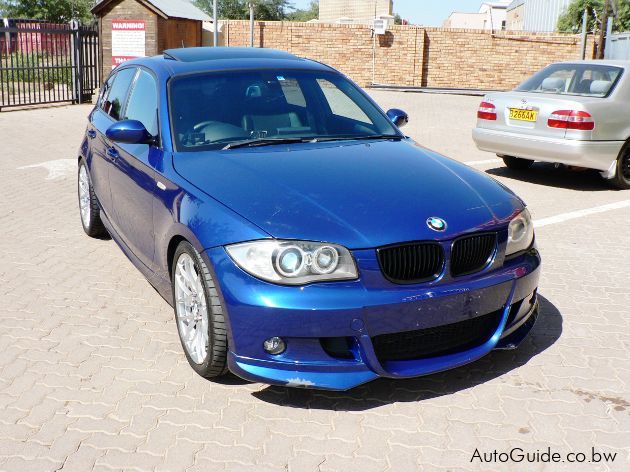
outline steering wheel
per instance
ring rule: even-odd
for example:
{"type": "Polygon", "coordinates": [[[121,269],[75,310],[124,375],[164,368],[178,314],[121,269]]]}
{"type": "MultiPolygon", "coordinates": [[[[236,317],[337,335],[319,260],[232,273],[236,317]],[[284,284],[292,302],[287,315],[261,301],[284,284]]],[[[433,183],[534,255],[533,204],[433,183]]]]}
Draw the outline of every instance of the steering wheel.
{"type": "Polygon", "coordinates": [[[205,140],[209,142],[218,141],[232,138],[237,139],[245,139],[249,137],[249,133],[242,128],[231,124],[212,120],[208,120],[196,124],[192,127],[195,133],[203,133],[205,136],[205,140]]]}

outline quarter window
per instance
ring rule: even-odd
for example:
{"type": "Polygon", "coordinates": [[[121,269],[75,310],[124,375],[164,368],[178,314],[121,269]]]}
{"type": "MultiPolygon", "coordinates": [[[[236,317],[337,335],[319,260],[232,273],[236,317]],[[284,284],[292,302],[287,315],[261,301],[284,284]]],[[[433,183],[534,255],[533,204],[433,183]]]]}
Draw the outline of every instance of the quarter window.
{"type": "Polygon", "coordinates": [[[133,119],[141,122],[152,136],[158,135],[157,106],[157,86],[153,77],[147,71],[141,70],[133,86],[124,115],[123,119],[133,119]]]}

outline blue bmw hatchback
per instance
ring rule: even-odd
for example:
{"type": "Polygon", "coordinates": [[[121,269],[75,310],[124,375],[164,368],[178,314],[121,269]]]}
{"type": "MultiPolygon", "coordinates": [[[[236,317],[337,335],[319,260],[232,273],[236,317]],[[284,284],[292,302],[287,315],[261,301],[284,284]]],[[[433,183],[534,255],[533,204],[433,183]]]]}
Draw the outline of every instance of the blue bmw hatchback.
{"type": "Polygon", "coordinates": [[[187,359],[194,370],[208,379],[230,371],[246,379],[281,385],[345,390],[379,377],[403,378],[424,375],[469,363],[496,349],[515,348],[536,320],[540,256],[535,246],[532,221],[523,201],[488,176],[417,145],[398,130],[408,119],[400,109],[385,113],[350,80],[326,65],[270,49],[192,48],[165,51],[163,55],[126,62],[111,73],[91,114],[79,154],[78,191],[81,222],[90,237],[108,234],[174,309],[177,327],[187,359]]]}

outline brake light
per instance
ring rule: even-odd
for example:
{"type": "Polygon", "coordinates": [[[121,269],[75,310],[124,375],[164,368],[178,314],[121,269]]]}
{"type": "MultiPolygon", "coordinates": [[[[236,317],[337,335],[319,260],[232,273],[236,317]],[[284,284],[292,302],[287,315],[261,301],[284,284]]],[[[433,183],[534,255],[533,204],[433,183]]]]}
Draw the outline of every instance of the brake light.
{"type": "Polygon", "coordinates": [[[593,118],[588,112],[575,110],[557,110],[551,114],[548,120],[548,126],[552,128],[570,129],[579,130],[593,130],[595,125],[593,118]]]}
{"type": "Polygon", "coordinates": [[[478,119],[491,120],[497,120],[496,108],[494,104],[488,102],[482,101],[478,109],[477,116],[478,119]]]}

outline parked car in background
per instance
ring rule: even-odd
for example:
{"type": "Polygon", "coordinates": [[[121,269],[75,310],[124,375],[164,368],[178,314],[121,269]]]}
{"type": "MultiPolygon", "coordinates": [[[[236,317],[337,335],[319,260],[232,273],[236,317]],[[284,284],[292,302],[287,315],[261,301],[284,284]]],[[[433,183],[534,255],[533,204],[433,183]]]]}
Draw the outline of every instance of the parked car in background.
{"type": "Polygon", "coordinates": [[[485,174],[421,147],[398,131],[408,118],[400,109],[384,112],[359,88],[333,68],[280,51],[254,48],[188,48],[166,51],[160,56],[127,61],[112,72],[90,117],[78,157],[78,195],[82,226],[90,237],[108,233],[173,308],[181,343],[192,368],[203,377],[216,377],[230,371],[246,379],[282,385],[344,390],[379,377],[413,377],[451,368],[474,361],[494,349],[514,349],[532,328],[537,315],[537,289],[540,265],[531,216],[520,198],[485,174]]]}
{"type": "Polygon", "coordinates": [[[620,189],[630,189],[630,61],[577,61],[553,64],[541,70],[512,91],[491,93],[484,97],[477,114],[477,125],[473,132],[473,138],[479,149],[496,153],[511,169],[528,169],[535,160],[596,169],[620,189]]]}

